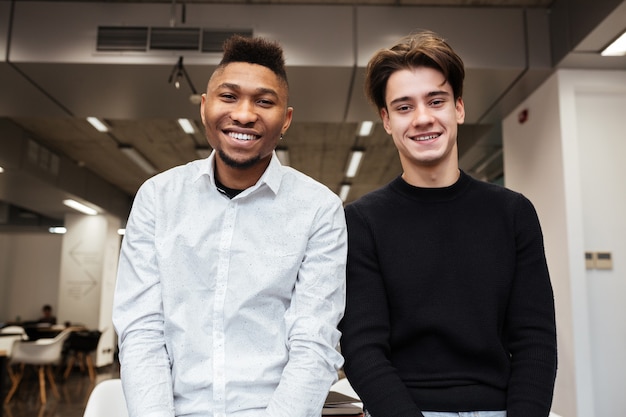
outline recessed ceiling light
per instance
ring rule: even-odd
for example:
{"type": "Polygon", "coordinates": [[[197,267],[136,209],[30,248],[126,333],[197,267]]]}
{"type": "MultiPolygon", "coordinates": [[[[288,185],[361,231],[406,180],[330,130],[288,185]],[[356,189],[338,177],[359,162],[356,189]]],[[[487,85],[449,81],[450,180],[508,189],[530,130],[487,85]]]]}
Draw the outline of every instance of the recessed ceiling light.
{"type": "Polygon", "coordinates": [[[106,124],[95,117],[87,117],[87,121],[95,128],[100,132],[106,132],[109,130],[106,124]]]}
{"type": "Polygon", "coordinates": [[[360,126],[358,135],[363,137],[364,136],[368,136],[372,133],[373,125],[374,125],[373,121],[363,121],[360,126]]]}
{"type": "Polygon", "coordinates": [[[349,194],[351,187],[351,185],[349,184],[342,184],[340,189],[339,196],[342,201],[345,202],[349,194]]]}
{"type": "Polygon", "coordinates": [[[364,150],[356,149],[352,149],[348,165],[346,171],[346,177],[351,178],[355,176],[359,168],[361,162],[364,155],[364,150]]]}
{"type": "Polygon", "coordinates": [[[63,200],[63,204],[80,212],[84,214],[90,215],[94,215],[98,214],[97,210],[96,210],[81,203],[77,201],[70,199],[65,199],[67,200],[63,200]]]}
{"type": "Polygon", "coordinates": [[[195,133],[195,129],[192,122],[188,119],[184,118],[179,118],[178,121],[179,124],[185,133],[189,134],[193,134],[195,133]]]}

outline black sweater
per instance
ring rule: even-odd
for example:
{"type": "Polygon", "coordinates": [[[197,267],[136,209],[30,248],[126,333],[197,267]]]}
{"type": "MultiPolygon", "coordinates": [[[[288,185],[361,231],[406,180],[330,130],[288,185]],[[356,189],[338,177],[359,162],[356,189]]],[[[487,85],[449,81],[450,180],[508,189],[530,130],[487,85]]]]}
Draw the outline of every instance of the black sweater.
{"type": "Polygon", "coordinates": [[[349,242],[346,314],[339,327],[342,331],[341,348],[346,360],[345,369],[347,377],[373,417],[417,417],[423,411],[450,411],[507,410],[507,417],[544,417],[549,415],[556,372],[556,337],[553,294],[545,258],[542,233],[535,209],[529,200],[520,194],[499,186],[478,181],[462,172],[456,184],[443,188],[420,188],[411,186],[399,177],[386,186],[346,206],[349,242]]]}

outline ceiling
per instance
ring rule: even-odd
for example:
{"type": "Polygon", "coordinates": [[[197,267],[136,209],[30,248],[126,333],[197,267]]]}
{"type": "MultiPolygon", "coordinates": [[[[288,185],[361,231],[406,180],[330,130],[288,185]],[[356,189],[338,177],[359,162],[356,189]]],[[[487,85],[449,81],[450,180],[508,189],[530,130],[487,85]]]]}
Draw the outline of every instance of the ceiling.
{"type": "Polygon", "coordinates": [[[141,51],[98,50],[98,28],[148,28],[156,40],[156,29],[205,29],[204,39],[215,31],[251,30],[255,34],[280,41],[285,50],[294,120],[281,145],[289,150],[290,165],[321,181],[337,193],[344,182],[352,185],[347,202],[386,183],[402,172],[394,145],[378,122],[370,136],[357,137],[358,122],[378,119],[362,92],[364,67],[374,51],[421,27],[440,32],[464,58],[467,73],[465,87],[466,122],[459,130],[460,166],[472,175],[490,181],[503,181],[500,121],[558,68],[590,68],[626,70],[626,57],[600,57],[598,52],[626,28],[626,1],[609,0],[517,0],[319,0],[168,1],[0,1],[0,168],[0,232],[58,223],[69,210],[60,201],[69,197],[95,206],[105,212],[125,219],[134,195],[141,183],[151,176],[126,157],[120,148],[133,147],[159,171],[199,158],[197,148],[208,149],[200,121],[198,104],[189,99],[202,91],[221,54],[199,50],[147,48],[141,51]],[[355,178],[345,178],[344,173],[351,148],[365,148],[365,157],[355,178]],[[190,81],[176,89],[170,79],[181,56],[190,81]],[[85,120],[89,115],[103,119],[110,129],[105,133],[98,132],[85,120]],[[185,134],[176,121],[182,117],[193,119],[197,133],[185,134]]]}

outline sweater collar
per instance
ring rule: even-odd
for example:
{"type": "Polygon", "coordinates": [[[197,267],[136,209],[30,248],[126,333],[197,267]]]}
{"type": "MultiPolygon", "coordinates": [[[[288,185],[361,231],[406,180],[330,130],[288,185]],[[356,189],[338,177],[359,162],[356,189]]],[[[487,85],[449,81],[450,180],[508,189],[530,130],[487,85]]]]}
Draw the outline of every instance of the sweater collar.
{"type": "Polygon", "coordinates": [[[460,195],[465,192],[473,179],[462,170],[461,169],[459,179],[451,186],[436,188],[427,188],[414,186],[408,183],[400,176],[399,176],[390,183],[390,187],[395,191],[406,197],[411,199],[429,202],[447,201],[455,199],[460,195]]]}

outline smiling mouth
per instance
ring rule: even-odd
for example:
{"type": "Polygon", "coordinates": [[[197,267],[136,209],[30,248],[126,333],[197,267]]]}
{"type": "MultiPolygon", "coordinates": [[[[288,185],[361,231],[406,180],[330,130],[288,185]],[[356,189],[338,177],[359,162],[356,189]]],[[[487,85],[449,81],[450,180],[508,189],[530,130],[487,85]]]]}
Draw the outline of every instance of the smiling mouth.
{"type": "Polygon", "coordinates": [[[441,135],[439,134],[434,134],[432,135],[413,137],[412,140],[417,141],[425,141],[435,139],[439,137],[441,135]]]}
{"type": "Polygon", "coordinates": [[[258,138],[256,135],[239,133],[235,132],[228,132],[227,135],[235,139],[245,141],[249,141],[254,140],[258,138]]]}

